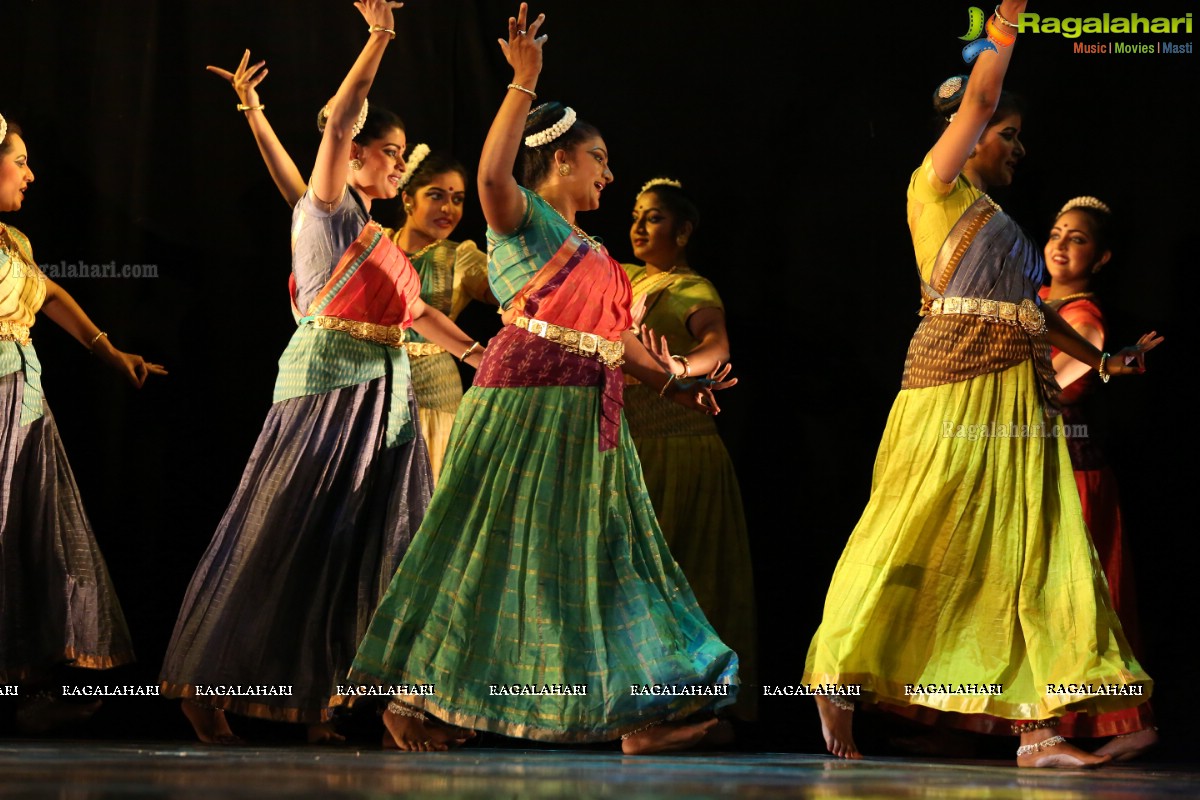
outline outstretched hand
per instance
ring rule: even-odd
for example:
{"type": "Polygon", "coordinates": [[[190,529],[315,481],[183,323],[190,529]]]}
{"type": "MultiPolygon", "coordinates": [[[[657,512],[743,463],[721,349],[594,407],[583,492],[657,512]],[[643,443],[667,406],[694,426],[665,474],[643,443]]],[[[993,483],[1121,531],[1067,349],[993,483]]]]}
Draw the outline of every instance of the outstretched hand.
{"type": "Polygon", "coordinates": [[[641,329],[641,342],[648,352],[662,368],[678,377],[684,374],[685,368],[679,360],[675,359],[670,351],[667,336],[657,336],[652,328],[642,324],[641,329]]]}
{"type": "Polygon", "coordinates": [[[537,36],[538,31],[545,20],[545,14],[540,14],[531,23],[527,23],[528,13],[528,3],[521,3],[517,17],[510,17],[508,21],[508,40],[498,40],[506,60],[513,68],[516,83],[532,82],[540,73],[542,68],[542,49],[548,35],[537,36]]]}
{"type": "Polygon", "coordinates": [[[404,2],[388,2],[384,0],[361,0],[353,3],[362,15],[369,27],[395,31],[395,25],[393,11],[404,6],[404,2]]]}
{"type": "Polygon", "coordinates": [[[119,373],[123,375],[137,388],[141,388],[150,375],[168,375],[167,370],[163,366],[146,361],[142,356],[121,351],[112,346],[106,337],[93,347],[93,353],[119,373]]]}
{"type": "Polygon", "coordinates": [[[1111,375],[1121,375],[1140,374],[1145,372],[1145,354],[1164,341],[1164,337],[1158,336],[1156,331],[1152,331],[1139,338],[1137,344],[1123,349],[1111,355],[1107,360],[1105,371],[1111,375]]]}
{"type": "Polygon", "coordinates": [[[687,408],[711,415],[720,414],[720,409],[713,392],[730,388],[737,384],[737,378],[728,378],[732,365],[718,362],[707,376],[703,378],[673,382],[668,395],[673,401],[687,408]]]}
{"type": "Polygon", "coordinates": [[[259,106],[260,102],[256,87],[267,75],[268,71],[265,67],[265,60],[248,66],[251,51],[247,49],[234,72],[210,65],[206,69],[231,83],[242,104],[248,106],[259,106]]]}

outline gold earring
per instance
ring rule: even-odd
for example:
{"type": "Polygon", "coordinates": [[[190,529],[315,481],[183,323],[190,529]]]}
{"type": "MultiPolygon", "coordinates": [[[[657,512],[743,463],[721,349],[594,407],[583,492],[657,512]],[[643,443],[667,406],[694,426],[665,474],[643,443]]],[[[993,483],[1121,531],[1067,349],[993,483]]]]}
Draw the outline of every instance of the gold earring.
{"type": "Polygon", "coordinates": [[[406,214],[411,216],[414,211],[415,206],[411,203],[405,203],[403,207],[406,214]]]}
{"type": "Polygon", "coordinates": [[[561,176],[566,176],[570,174],[571,170],[570,164],[563,163],[558,166],[558,171],[561,176]]]}
{"type": "Polygon", "coordinates": [[[676,238],[676,242],[677,246],[682,247],[686,246],[688,242],[688,236],[680,234],[676,238]]]}
{"type": "Polygon", "coordinates": [[[349,166],[351,170],[357,171],[361,170],[363,166],[363,162],[359,159],[356,158],[349,161],[349,166]]]}

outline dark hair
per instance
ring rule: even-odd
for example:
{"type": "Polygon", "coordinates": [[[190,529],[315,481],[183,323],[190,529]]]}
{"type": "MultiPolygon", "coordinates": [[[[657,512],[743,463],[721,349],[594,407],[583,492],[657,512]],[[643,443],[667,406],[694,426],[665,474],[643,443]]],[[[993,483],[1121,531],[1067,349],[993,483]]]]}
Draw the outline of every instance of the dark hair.
{"type": "Polygon", "coordinates": [[[14,135],[23,136],[22,129],[18,124],[7,117],[3,117],[7,122],[7,131],[3,140],[0,144],[0,154],[7,154],[11,149],[11,137],[14,135]]]}
{"type": "MultiPolygon", "coordinates": [[[[536,189],[550,173],[556,151],[560,149],[568,151],[587,139],[600,136],[599,130],[589,123],[577,118],[568,130],[550,142],[533,148],[524,145],[523,140],[518,155],[516,174],[520,183],[527,188],[536,189]]],[[[556,102],[547,102],[532,109],[527,117],[523,133],[523,138],[546,130],[561,120],[565,114],[565,107],[556,102]]]]}
{"type": "MultiPolygon", "coordinates": [[[[967,87],[968,75],[958,75],[944,81],[933,94],[933,105],[937,117],[936,122],[938,133],[944,132],[949,123],[949,117],[959,109],[967,87]],[[953,86],[957,80],[957,89],[953,86]]],[[[1002,89],[996,108],[988,123],[988,127],[1015,113],[1024,116],[1027,105],[1021,96],[1006,89],[1002,89]]]]}
{"type": "Polygon", "coordinates": [[[1106,251],[1110,251],[1114,233],[1112,214],[1101,209],[1086,205],[1070,205],[1058,213],[1055,218],[1055,222],[1066,213],[1073,211],[1080,211],[1091,220],[1091,237],[1099,255],[1106,251]]]}
{"type": "MultiPolygon", "coordinates": [[[[465,185],[467,177],[466,170],[458,160],[448,153],[440,151],[430,151],[408,178],[401,190],[411,196],[421,188],[430,184],[436,176],[449,172],[456,172],[462,177],[465,185]]],[[[407,213],[402,209],[398,214],[398,227],[402,227],[407,219],[407,213]]]]}
{"type": "Polygon", "coordinates": [[[639,194],[655,194],[661,203],[676,219],[678,223],[691,222],[693,233],[699,228],[700,216],[697,207],[681,188],[665,183],[652,185],[639,194]]]}
{"type": "MultiPolygon", "coordinates": [[[[401,118],[393,112],[381,106],[371,103],[368,107],[368,113],[363,126],[358,135],[352,138],[354,142],[363,145],[383,137],[386,132],[393,128],[397,128],[403,131],[407,130],[401,118]]],[[[319,132],[323,133],[327,124],[329,108],[328,104],[319,110],[317,117],[317,127],[319,132]]]]}

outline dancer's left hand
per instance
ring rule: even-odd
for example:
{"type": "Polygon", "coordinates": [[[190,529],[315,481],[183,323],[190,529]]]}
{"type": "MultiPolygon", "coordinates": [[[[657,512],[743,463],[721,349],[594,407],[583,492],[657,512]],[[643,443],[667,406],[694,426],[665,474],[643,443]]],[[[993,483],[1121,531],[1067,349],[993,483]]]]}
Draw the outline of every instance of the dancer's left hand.
{"type": "Polygon", "coordinates": [[[731,364],[718,362],[714,368],[706,377],[673,382],[667,393],[671,400],[687,408],[714,416],[721,412],[713,392],[729,389],[738,383],[738,378],[729,378],[731,364]]]}

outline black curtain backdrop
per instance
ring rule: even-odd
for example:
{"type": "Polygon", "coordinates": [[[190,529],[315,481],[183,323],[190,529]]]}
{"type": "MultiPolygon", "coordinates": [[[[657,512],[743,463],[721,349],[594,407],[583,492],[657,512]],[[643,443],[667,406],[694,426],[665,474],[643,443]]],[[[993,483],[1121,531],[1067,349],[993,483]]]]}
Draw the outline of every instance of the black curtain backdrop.
{"type": "MultiPolygon", "coordinates": [[[[929,97],[942,78],[968,70],[960,55],[966,3],[892,5],[611,0],[602,4],[549,0],[533,8],[549,16],[540,98],[565,101],[604,131],[617,179],[600,209],[578,220],[629,261],[628,220],[636,189],[660,173],[681,179],[704,213],[693,259],[725,297],[739,387],[722,396],[721,428],[739,471],[756,561],[764,683],[796,683],[836,560],[868,496],[875,450],[897,388],[919,298],[904,210],[907,179],[934,139],[929,97]]],[[[275,129],[306,172],[318,142],[314,118],[363,46],[367,26],[349,2],[56,3],[4,0],[2,14],[6,45],[0,111],[23,123],[35,177],[23,210],[4,219],[27,233],[42,264],[153,264],[158,277],[60,280],[117,346],[167,364],[172,374],[133,391],[46,319],[36,327],[46,391],[134,635],[139,664],[78,681],[153,683],[187,583],[238,481],[271,399],[276,363],[293,327],[287,299],[289,210],[271,183],[229,85],[204,71],[206,63],[232,68],[246,47],[271,70],[260,91],[275,129]]],[[[1168,336],[1144,378],[1114,380],[1103,392],[1129,543],[1134,550],[1145,650],[1169,757],[1195,738],[1197,651],[1187,618],[1196,606],[1195,561],[1184,556],[1195,533],[1192,438],[1196,336],[1186,318],[1195,301],[1198,55],[1083,55],[1061,35],[1022,35],[1007,82],[1030,104],[1022,135],[1028,151],[1013,186],[993,196],[1035,236],[1043,236],[1062,201],[1093,193],[1113,206],[1122,234],[1101,288],[1116,349],[1152,327],[1168,336]]],[[[510,74],[496,43],[517,4],[490,0],[409,0],[370,97],[403,115],[412,142],[451,150],[471,171],[510,74]]],[[[173,702],[110,699],[95,726],[102,734],[146,738],[190,735],[173,702]]],[[[811,701],[775,699],[761,703],[768,748],[823,751],[811,701]]],[[[1069,1],[1043,12],[1063,17],[1100,13],[1181,16],[1195,7],[1184,0],[1069,1]]],[[[472,200],[455,237],[484,243],[482,213],[472,200]]],[[[497,330],[493,312],[473,308],[461,323],[480,338],[497,330]]],[[[1195,41],[1193,34],[1082,36],[1080,41],[1195,41]]],[[[387,225],[398,207],[381,202],[374,214],[387,225]]]]}

